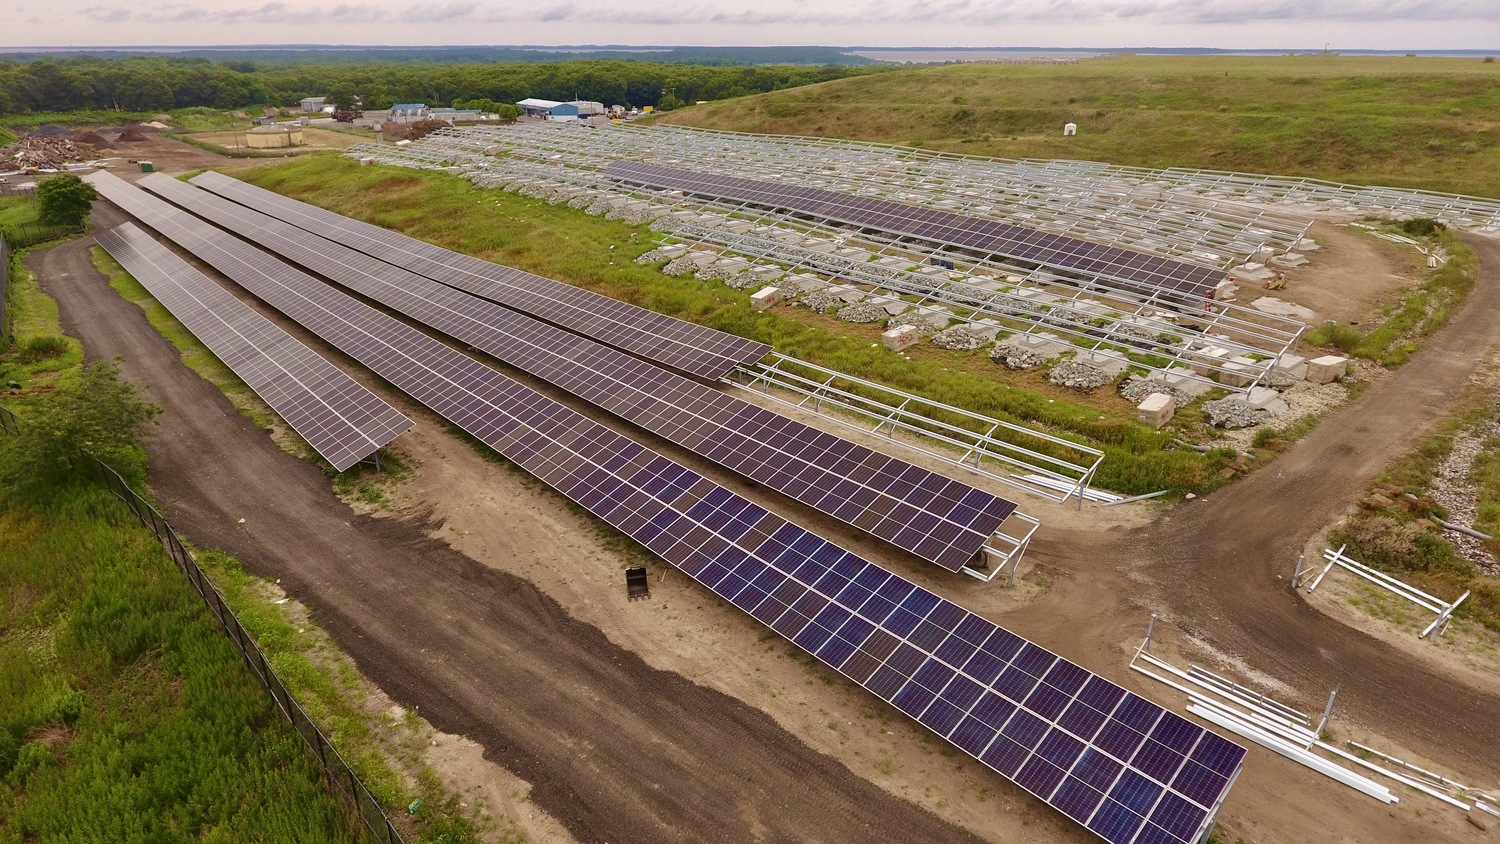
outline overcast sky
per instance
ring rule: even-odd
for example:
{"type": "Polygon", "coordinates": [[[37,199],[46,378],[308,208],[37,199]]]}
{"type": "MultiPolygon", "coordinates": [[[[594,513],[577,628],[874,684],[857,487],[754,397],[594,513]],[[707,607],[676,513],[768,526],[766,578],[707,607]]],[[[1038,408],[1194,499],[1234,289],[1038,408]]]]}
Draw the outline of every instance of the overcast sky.
{"type": "Polygon", "coordinates": [[[1226,48],[1353,49],[1500,49],[1500,0],[908,0],[540,0],[480,3],[463,0],[269,0],[164,0],[0,0],[0,46],[108,46],[308,43],[385,45],[562,44],[977,46],[1197,46],[1226,48]]]}

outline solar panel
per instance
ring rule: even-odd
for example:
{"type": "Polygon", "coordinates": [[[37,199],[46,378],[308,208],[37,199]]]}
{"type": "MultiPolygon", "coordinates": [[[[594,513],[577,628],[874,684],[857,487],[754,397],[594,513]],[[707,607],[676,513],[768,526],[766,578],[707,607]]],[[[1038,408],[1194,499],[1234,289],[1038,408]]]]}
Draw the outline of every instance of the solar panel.
{"type": "Polygon", "coordinates": [[[816,216],[831,220],[1027,261],[1061,272],[1104,281],[1137,293],[1171,293],[1176,298],[1197,301],[1212,296],[1217,284],[1226,278],[1222,271],[1164,258],[1148,266],[1142,253],[981,218],[975,218],[888,200],[854,197],[829,190],[793,187],[750,179],[681,169],[635,161],[618,160],[608,164],[604,174],[621,181],[747,203],[816,216]]]}
{"type": "Polygon", "coordinates": [[[410,237],[317,208],[209,171],[194,178],[192,183],[301,228],[452,287],[486,298],[639,356],[709,380],[718,380],[737,365],[756,362],[771,351],[771,346],[661,314],[584,289],[444,249],[410,237]]]}
{"type": "Polygon", "coordinates": [[[969,562],[1017,506],[1010,501],[816,429],[608,347],[393,266],[164,175],[156,174],[137,183],[218,225],[288,259],[576,395],[718,463],[954,572],[969,562]]]}
{"type": "Polygon", "coordinates": [[[1244,749],[840,547],[473,360],[423,333],[112,177],[90,176],[101,194],[198,255],[253,293],[801,648],[1112,843],[1195,842],[1202,838],[1243,764],[1244,749]],[[1043,687],[1065,697],[1063,716],[1054,721],[1038,714],[1043,687]],[[1022,682],[1000,686],[1007,674],[1022,682]]]}
{"type": "Polygon", "coordinates": [[[173,315],[339,472],[348,469],[412,427],[414,422],[201,273],[132,224],[127,224],[96,234],[95,239],[173,315]]]}

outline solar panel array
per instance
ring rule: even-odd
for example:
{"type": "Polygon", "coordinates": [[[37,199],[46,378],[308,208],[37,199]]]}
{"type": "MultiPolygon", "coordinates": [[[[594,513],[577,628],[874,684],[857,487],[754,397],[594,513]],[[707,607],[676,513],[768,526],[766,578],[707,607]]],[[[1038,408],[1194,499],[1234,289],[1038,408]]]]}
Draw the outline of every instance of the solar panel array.
{"type": "Polygon", "coordinates": [[[192,183],[319,235],[450,286],[484,297],[641,357],[711,380],[720,379],[737,365],[757,362],[771,351],[771,346],[674,318],[574,286],[458,253],[274,194],[211,171],[195,177],[192,183]]]}
{"type": "Polygon", "coordinates": [[[300,323],[817,658],[1110,842],[1195,842],[1202,838],[1243,764],[1244,749],[801,528],[631,440],[505,377],[422,333],[193,218],[111,177],[94,181],[103,195],[183,245],[300,323]]]}
{"type": "Polygon", "coordinates": [[[1144,293],[1159,293],[1197,301],[1212,295],[1218,283],[1226,278],[1222,271],[1034,229],[889,200],[854,196],[832,191],[680,169],[633,161],[612,161],[605,169],[606,175],[624,181],[807,214],[839,222],[966,248],[1045,266],[1061,274],[1100,279],[1144,293]]]}
{"type": "Polygon", "coordinates": [[[184,325],[339,472],[350,468],[413,426],[410,419],[224,289],[134,225],[128,223],[96,235],[96,241],[184,325]]]}
{"type": "Polygon", "coordinates": [[[969,562],[1017,506],[1005,499],[811,427],[593,341],[403,270],[162,174],[142,178],[139,184],[204,218],[271,251],[574,394],[739,473],[955,572],[969,562]]]}

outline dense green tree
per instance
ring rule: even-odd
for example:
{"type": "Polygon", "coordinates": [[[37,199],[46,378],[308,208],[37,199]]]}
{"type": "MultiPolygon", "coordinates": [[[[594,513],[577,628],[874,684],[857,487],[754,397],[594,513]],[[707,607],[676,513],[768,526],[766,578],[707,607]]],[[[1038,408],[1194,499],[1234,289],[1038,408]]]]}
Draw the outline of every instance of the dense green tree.
{"type": "Polygon", "coordinates": [[[40,206],[38,217],[41,222],[52,225],[80,226],[87,217],[98,194],[92,186],[73,174],[67,173],[50,177],[40,182],[36,190],[40,206]]]}
{"type": "Polygon", "coordinates": [[[12,482],[44,482],[65,473],[85,455],[91,455],[127,473],[142,463],[138,442],[142,432],[162,409],[139,399],[134,384],[120,380],[118,365],[107,360],[85,365],[77,380],[65,383],[33,404],[19,426],[27,447],[14,452],[16,458],[3,468],[14,474],[12,482]]]}

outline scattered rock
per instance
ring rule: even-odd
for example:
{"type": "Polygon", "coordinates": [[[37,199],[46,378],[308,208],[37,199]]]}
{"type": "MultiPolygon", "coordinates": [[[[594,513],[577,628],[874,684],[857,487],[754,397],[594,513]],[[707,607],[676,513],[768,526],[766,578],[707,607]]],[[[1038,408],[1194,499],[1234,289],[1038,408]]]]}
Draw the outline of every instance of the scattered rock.
{"type": "Polygon", "coordinates": [[[1206,417],[1212,426],[1233,430],[1257,426],[1271,420],[1274,415],[1270,410],[1252,407],[1241,396],[1232,396],[1209,402],[1203,406],[1206,417]]]}
{"type": "Polygon", "coordinates": [[[868,302],[856,302],[838,310],[837,315],[843,321],[854,323],[871,323],[880,321],[887,317],[886,311],[881,305],[868,302]]]}
{"type": "Polygon", "coordinates": [[[932,344],[940,348],[961,351],[971,351],[979,348],[993,340],[996,334],[997,328],[971,325],[956,325],[941,332],[932,339],[932,344]]]}
{"type": "Polygon", "coordinates": [[[795,306],[806,308],[823,313],[831,313],[845,306],[844,301],[837,292],[825,289],[812,292],[802,297],[795,302],[795,306]]]}
{"type": "Polygon", "coordinates": [[[1042,364],[1049,360],[1048,356],[1038,349],[1025,343],[1019,337],[1000,342],[991,353],[991,359],[1013,370],[1021,370],[1033,368],[1042,364]]]}
{"type": "Polygon", "coordinates": [[[1154,393],[1161,393],[1171,396],[1179,407],[1191,401],[1193,397],[1188,392],[1168,383],[1161,379],[1150,379],[1135,375],[1131,375],[1120,384],[1119,392],[1122,397],[1133,404],[1138,404],[1154,393]]]}
{"type": "Polygon", "coordinates": [[[679,257],[667,263],[661,270],[662,273],[669,276],[678,277],[685,276],[696,272],[699,268],[698,264],[694,261],[690,260],[686,257],[679,257]]]}
{"type": "Polygon", "coordinates": [[[1115,377],[1100,368],[1075,360],[1068,360],[1060,363],[1048,373],[1048,381],[1058,386],[1085,392],[1089,392],[1113,381],[1115,377]]]}

